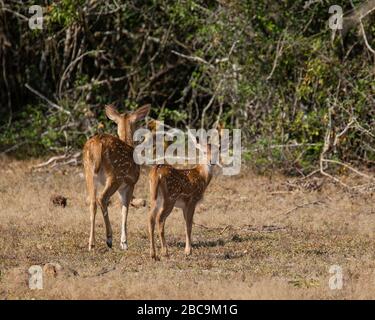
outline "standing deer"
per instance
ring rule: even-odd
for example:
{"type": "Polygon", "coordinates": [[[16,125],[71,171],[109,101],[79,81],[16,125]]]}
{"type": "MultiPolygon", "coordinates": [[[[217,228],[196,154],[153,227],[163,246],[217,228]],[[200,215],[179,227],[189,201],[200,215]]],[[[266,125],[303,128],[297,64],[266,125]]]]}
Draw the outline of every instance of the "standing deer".
{"type": "Polygon", "coordinates": [[[205,147],[197,146],[204,152],[206,161],[191,169],[177,169],[169,165],[157,165],[152,168],[150,172],[150,195],[151,209],[149,213],[148,229],[150,240],[150,255],[152,259],[157,259],[155,251],[154,233],[155,223],[157,221],[161,247],[161,252],[164,257],[168,255],[167,245],[165,239],[164,229],[166,220],[174,207],[182,208],[185,221],[186,244],[185,249],[185,254],[190,255],[192,250],[191,241],[191,236],[194,212],[197,205],[203,198],[204,193],[210,182],[213,175],[213,166],[212,162],[213,156],[211,146],[207,143],[205,147]]]}
{"type": "Polygon", "coordinates": [[[83,150],[83,160],[88,194],[90,201],[90,215],[91,225],[89,243],[89,251],[95,246],[95,219],[98,203],[103,214],[106,231],[106,242],[108,247],[112,248],[112,231],[108,213],[108,203],[111,196],[117,191],[121,199],[122,205],[121,241],[120,245],[123,250],[128,249],[127,240],[127,220],[129,205],[132,198],[134,187],[138,180],[140,173],[140,166],[133,161],[133,136],[136,122],[141,120],[147,116],[150,109],[149,105],[144,106],[131,113],[120,114],[113,106],[110,105],[105,107],[106,116],[117,124],[117,130],[119,138],[108,134],[98,134],[88,140],[85,144],[83,150]],[[99,181],[105,187],[97,199],[97,186],[99,181]]]}

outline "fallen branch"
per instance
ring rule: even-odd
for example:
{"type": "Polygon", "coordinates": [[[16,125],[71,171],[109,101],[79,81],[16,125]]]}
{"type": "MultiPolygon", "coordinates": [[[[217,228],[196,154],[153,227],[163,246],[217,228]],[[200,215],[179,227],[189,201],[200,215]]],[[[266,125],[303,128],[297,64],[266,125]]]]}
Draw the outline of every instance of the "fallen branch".
{"type": "Polygon", "coordinates": [[[36,169],[47,166],[53,162],[56,161],[66,159],[66,155],[64,154],[65,155],[56,156],[52,157],[47,161],[37,165],[32,168],[35,168],[36,169]]]}
{"type": "Polygon", "coordinates": [[[352,171],[361,176],[371,180],[374,180],[374,178],[366,174],[361,172],[358,170],[347,164],[336,160],[324,159],[323,160],[324,162],[337,164],[343,166],[348,169],[352,171]]]}
{"type": "Polygon", "coordinates": [[[234,230],[256,232],[273,232],[283,230],[287,229],[283,226],[269,225],[256,226],[250,225],[245,225],[239,226],[227,225],[223,228],[224,227],[209,227],[201,224],[195,223],[193,224],[207,230],[218,231],[220,235],[229,230],[234,230]]]}
{"type": "Polygon", "coordinates": [[[76,166],[79,163],[78,158],[80,158],[82,153],[79,151],[72,155],[70,154],[65,154],[57,156],[52,157],[48,160],[47,161],[32,167],[34,169],[38,169],[49,166],[53,168],[57,166],[63,166],[74,163],[76,166]],[[59,162],[59,161],[67,160],[64,162],[59,162]]]}
{"type": "Polygon", "coordinates": [[[309,202],[301,204],[302,205],[297,205],[294,207],[290,209],[284,213],[283,214],[283,215],[287,215],[301,208],[302,208],[312,205],[320,204],[324,204],[324,202],[320,200],[316,200],[316,201],[309,202]]]}
{"type": "Polygon", "coordinates": [[[268,194],[272,195],[287,194],[292,194],[295,192],[293,191],[273,191],[268,194]]]}

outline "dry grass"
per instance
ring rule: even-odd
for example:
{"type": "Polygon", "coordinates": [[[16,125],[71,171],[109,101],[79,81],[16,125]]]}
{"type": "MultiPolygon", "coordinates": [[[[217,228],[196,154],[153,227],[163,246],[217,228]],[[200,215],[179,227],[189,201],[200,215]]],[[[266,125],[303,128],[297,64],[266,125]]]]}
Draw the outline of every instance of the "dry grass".
{"type": "MultiPolygon", "coordinates": [[[[114,231],[114,247],[111,251],[105,245],[103,221],[99,210],[97,222],[97,246],[94,252],[87,252],[89,219],[82,168],[72,168],[60,171],[31,172],[29,168],[38,161],[21,162],[3,159],[0,163],[0,299],[77,299],[114,298],[129,299],[307,299],[349,299],[375,298],[374,223],[375,219],[374,196],[347,193],[327,182],[321,191],[272,192],[285,190],[286,177],[276,176],[269,178],[244,171],[237,177],[215,177],[207,191],[205,199],[197,211],[193,231],[193,256],[185,258],[183,253],[184,239],[184,225],[181,212],[175,209],[167,221],[166,230],[171,256],[156,262],[150,260],[146,225],[147,221],[147,208],[131,208],[129,220],[129,251],[123,252],[119,249],[120,204],[116,196],[112,198],[110,217],[114,231]],[[64,269],[55,276],[44,275],[44,290],[29,290],[27,270],[31,265],[43,265],[49,262],[58,262],[64,269]],[[330,290],[328,284],[331,275],[328,271],[332,264],[340,265],[345,273],[343,290],[330,290]],[[52,206],[50,196],[56,193],[68,198],[67,208],[52,206]]],[[[135,196],[148,199],[146,171],[143,171],[135,192],[135,196]]]]}

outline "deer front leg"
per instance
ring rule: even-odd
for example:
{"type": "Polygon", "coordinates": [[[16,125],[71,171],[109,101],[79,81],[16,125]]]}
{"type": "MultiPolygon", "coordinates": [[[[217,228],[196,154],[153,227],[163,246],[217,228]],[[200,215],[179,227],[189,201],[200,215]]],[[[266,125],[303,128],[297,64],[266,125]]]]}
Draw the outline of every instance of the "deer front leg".
{"type": "Polygon", "coordinates": [[[91,251],[95,245],[95,220],[97,209],[97,205],[95,200],[94,198],[91,202],[90,200],[90,221],[91,225],[90,229],[89,246],[89,251],[91,251]]]}
{"type": "Polygon", "coordinates": [[[96,195],[96,185],[93,173],[89,168],[88,170],[89,164],[85,163],[85,173],[86,183],[88,194],[90,209],[90,226],[89,247],[89,251],[92,250],[95,245],[95,219],[97,210],[96,195]]]}
{"type": "Polygon", "coordinates": [[[191,255],[192,248],[191,241],[191,236],[193,220],[193,216],[195,211],[195,204],[188,204],[183,211],[184,213],[185,222],[186,226],[185,227],[186,237],[185,254],[187,255],[191,255]]]}

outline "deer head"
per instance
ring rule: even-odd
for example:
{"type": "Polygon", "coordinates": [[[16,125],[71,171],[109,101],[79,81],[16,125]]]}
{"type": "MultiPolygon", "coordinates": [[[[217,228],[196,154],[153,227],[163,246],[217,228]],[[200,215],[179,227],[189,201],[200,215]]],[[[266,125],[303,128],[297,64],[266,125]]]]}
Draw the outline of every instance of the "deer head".
{"type": "Polygon", "coordinates": [[[132,112],[120,114],[117,110],[113,105],[107,105],[105,108],[106,114],[109,119],[113,121],[117,124],[117,130],[119,138],[123,141],[132,146],[133,146],[133,136],[137,122],[145,118],[148,114],[150,110],[150,104],[143,106],[132,112]]]}

